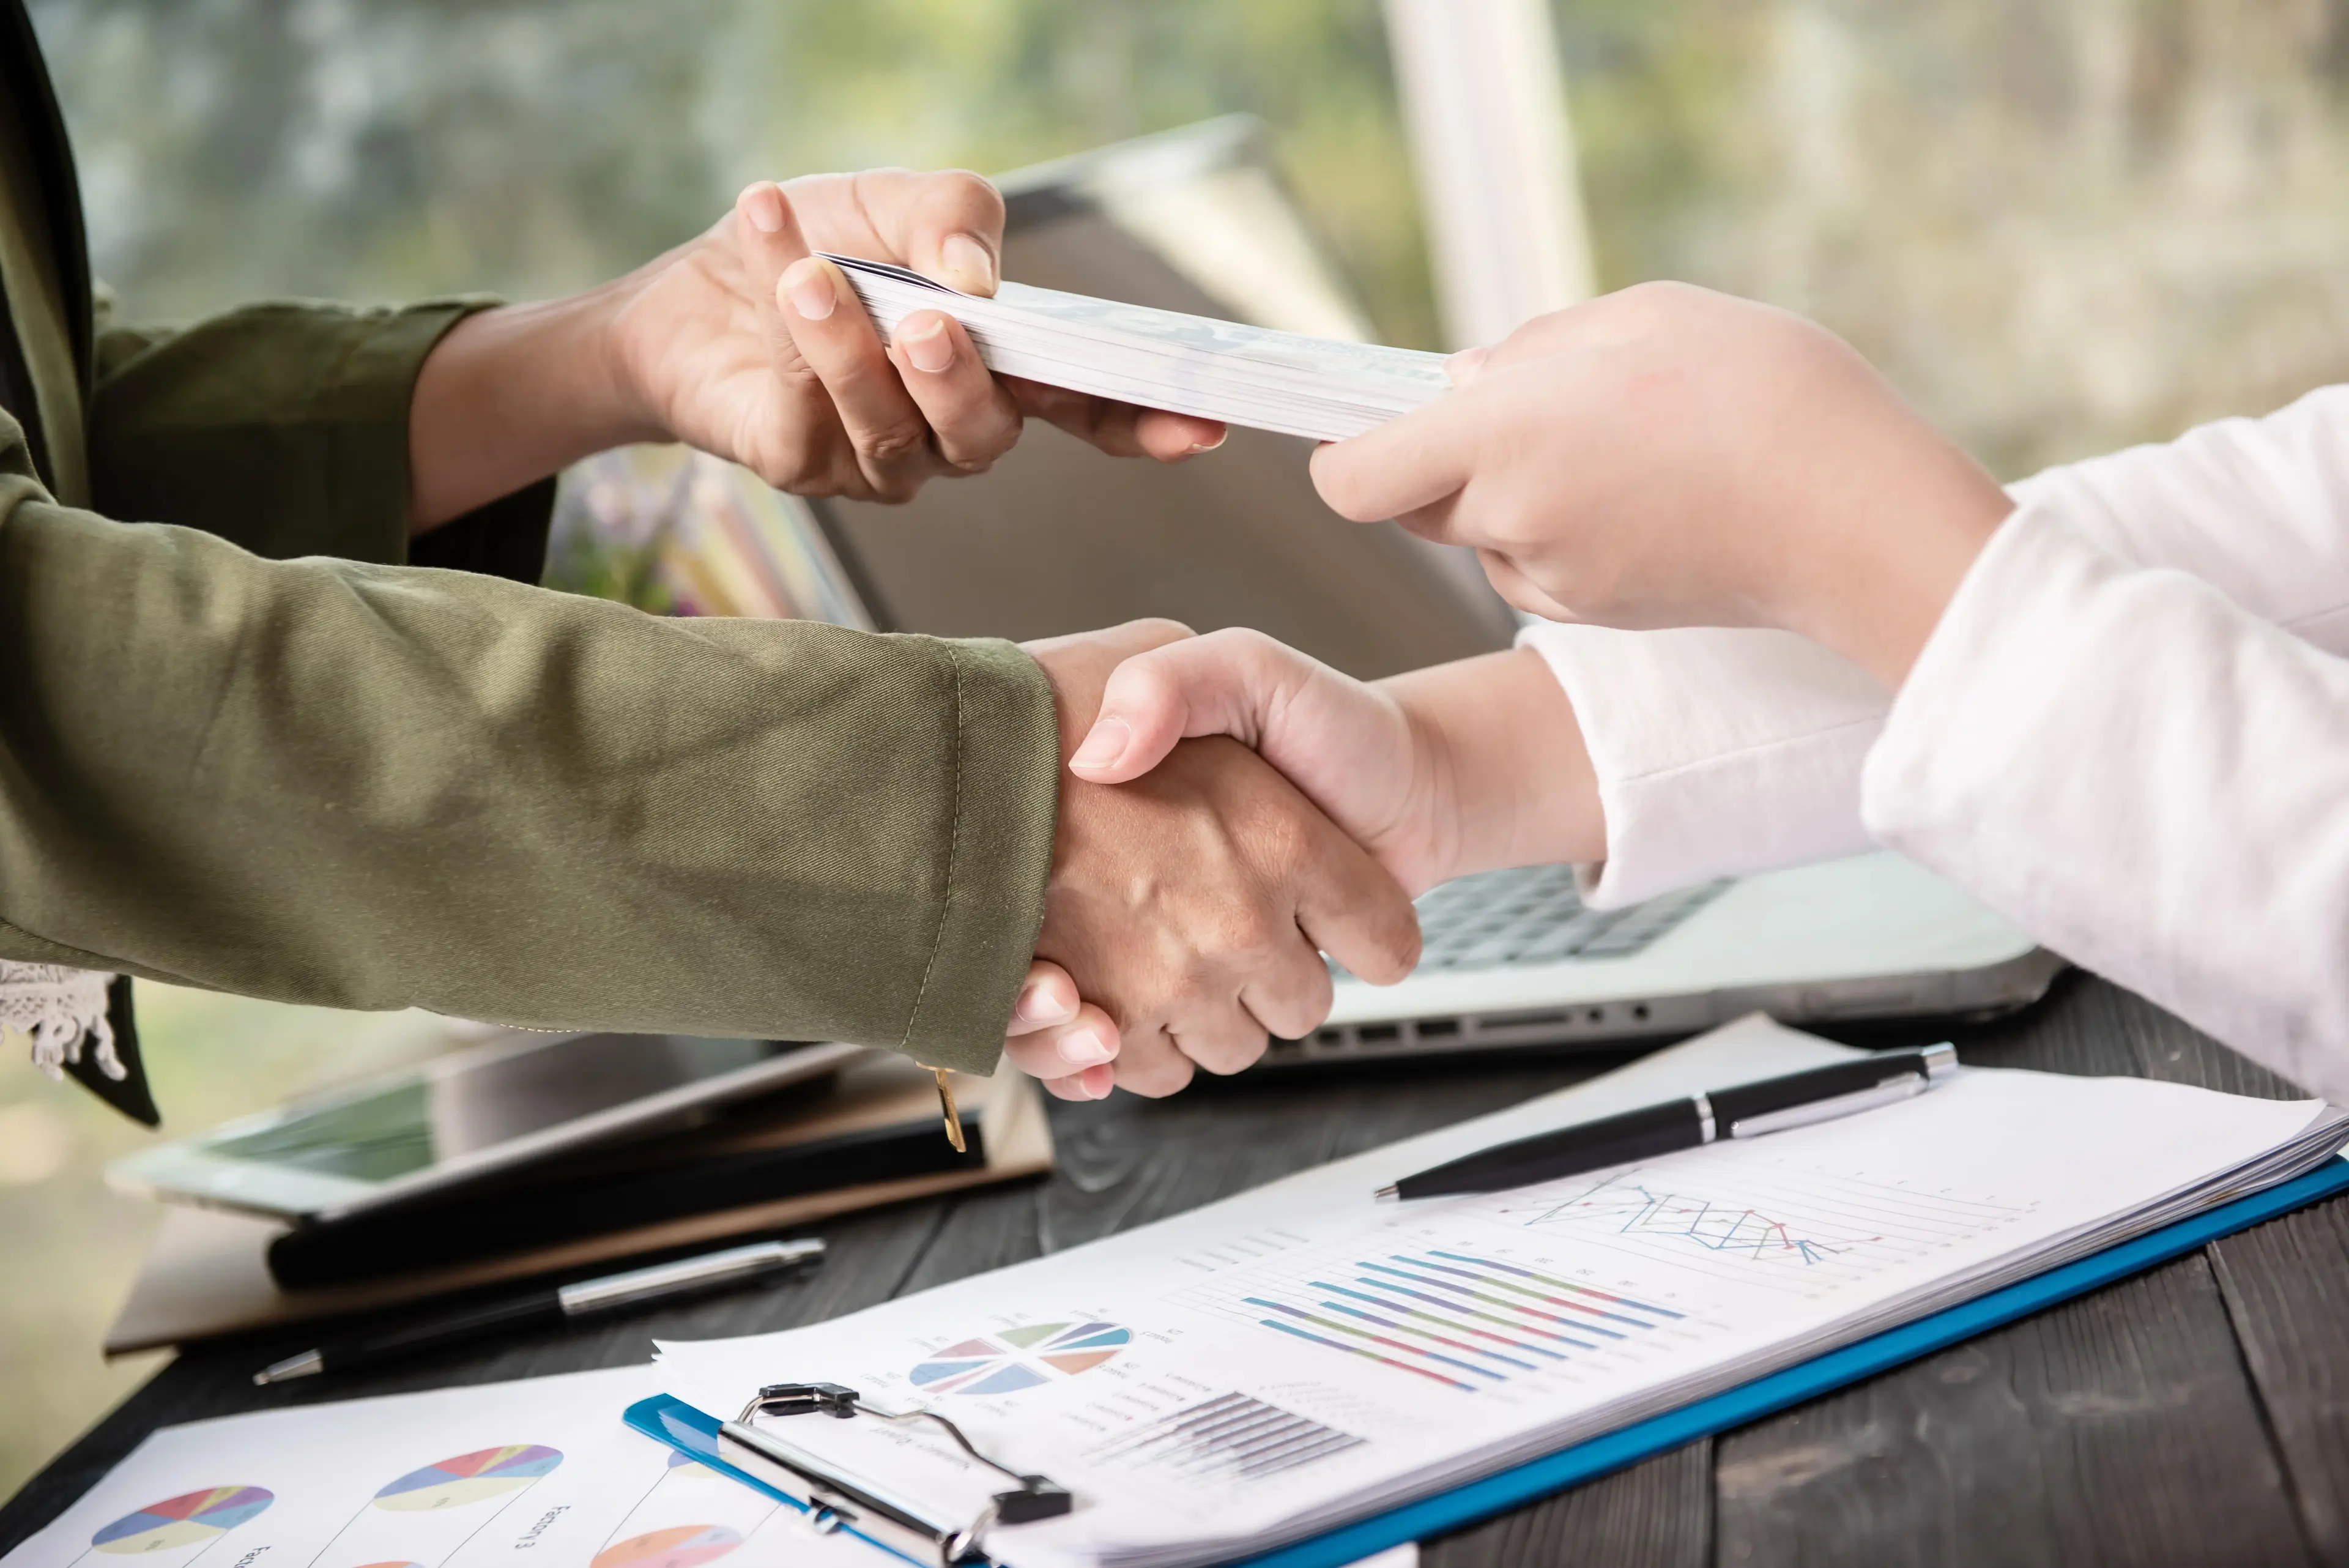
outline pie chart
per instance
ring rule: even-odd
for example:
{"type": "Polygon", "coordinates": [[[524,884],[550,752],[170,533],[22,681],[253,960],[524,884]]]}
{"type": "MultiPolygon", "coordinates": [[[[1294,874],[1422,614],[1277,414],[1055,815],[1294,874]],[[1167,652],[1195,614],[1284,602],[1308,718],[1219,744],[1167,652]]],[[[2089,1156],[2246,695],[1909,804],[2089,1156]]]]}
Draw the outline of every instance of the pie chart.
{"type": "Polygon", "coordinates": [[[564,1458],[558,1450],[539,1445],[506,1445],[452,1457],[401,1476],[380,1490],[373,1501],[377,1508],[398,1511],[425,1511],[457,1507],[519,1490],[556,1469],[564,1458]]]}
{"type": "Polygon", "coordinates": [[[148,1505],[106,1526],[92,1537],[92,1547],[102,1553],[128,1555],[160,1552],[211,1539],[255,1517],[268,1508],[274,1500],[273,1492],[255,1487],[233,1486],[207,1488],[148,1505]]]}
{"type": "Polygon", "coordinates": [[[941,1394],[990,1395],[1011,1393],[1090,1370],[1113,1359],[1130,1342],[1131,1331],[1119,1325],[1099,1321],[1023,1325],[969,1339],[936,1352],[910,1371],[914,1385],[941,1394]]]}
{"type": "Polygon", "coordinates": [[[687,1524],[670,1527],[635,1536],[610,1545],[595,1556],[590,1568],[697,1568],[731,1552],[744,1539],[736,1531],[722,1525],[687,1524]]]}

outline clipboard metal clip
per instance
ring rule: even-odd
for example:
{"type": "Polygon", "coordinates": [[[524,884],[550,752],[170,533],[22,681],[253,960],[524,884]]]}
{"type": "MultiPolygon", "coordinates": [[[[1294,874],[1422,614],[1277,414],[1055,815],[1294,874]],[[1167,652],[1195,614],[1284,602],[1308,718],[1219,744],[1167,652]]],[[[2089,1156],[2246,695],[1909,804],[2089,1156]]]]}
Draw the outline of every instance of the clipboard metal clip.
{"type": "Polygon", "coordinates": [[[736,1419],[721,1426],[715,1439],[720,1459],[748,1475],[807,1503],[812,1526],[824,1532],[849,1528],[920,1561],[948,1568],[988,1561],[978,1544],[986,1532],[998,1524],[1013,1525],[1066,1515],[1073,1506],[1072,1495],[1045,1476],[1021,1473],[982,1455],[953,1421],[926,1408],[894,1413],[863,1403],[857,1391],[834,1383],[772,1384],[762,1387],[736,1419]],[[892,1423],[932,1422],[940,1428],[974,1460],[1019,1484],[996,1495],[975,1519],[960,1522],[942,1517],[939,1511],[848,1473],[833,1463],[752,1424],[760,1418],[822,1413],[843,1419],[864,1414],[892,1423]]]}

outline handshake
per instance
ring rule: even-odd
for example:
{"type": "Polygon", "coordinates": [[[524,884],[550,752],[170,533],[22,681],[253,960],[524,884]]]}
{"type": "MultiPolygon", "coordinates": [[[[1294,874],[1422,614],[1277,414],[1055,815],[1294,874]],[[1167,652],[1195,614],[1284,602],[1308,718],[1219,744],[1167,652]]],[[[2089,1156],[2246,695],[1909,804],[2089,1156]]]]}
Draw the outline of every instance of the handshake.
{"type": "MultiPolygon", "coordinates": [[[[1368,981],[1392,984],[1415,964],[1419,942],[1410,898],[1437,883],[1486,868],[1604,859],[1607,836],[1596,771],[1567,691],[1530,647],[1363,684],[1252,631],[1192,635],[1173,622],[1140,622],[1029,647],[1055,685],[1066,774],[1043,928],[1008,1030],[1007,1056],[1065,1098],[1174,1092],[1198,1069],[1233,1073],[1255,1061],[1271,1033],[1293,1038],[1319,1027],[1334,996],[1322,952],[1368,981]]],[[[1785,313],[1677,286],[1650,286],[1530,322],[1504,343],[1454,358],[1448,396],[1314,455],[1316,487],[1337,512],[1361,522],[1391,516],[1424,538],[1473,547],[1502,597],[1538,617],[1631,628],[1744,624],[1802,632],[1896,691],[1965,572],[2013,504],[1978,465],[1920,419],[1840,340],[1785,313]]]]}
{"type": "Polygon", "coordinates": [[[1597,800],[1561,691],[1537,653],[1500,653],[1372,684],[1354,680],[1255,631],[1226,630],[1198,638],[1175,622],[1151,620],[1027,645],[1053,684],[1066,767],[1042,930],[1008,1028],[1006,1056],[1064,1099],[1102,1098],[1114,1086],[1157,1096],[1183,1088],[1197,1069],[1228,1075],[1254,1063],[1271,1037],[1308,1034],[1327,1016],[1334,992],[1323,953],[1371,983],[1395,983],[1413,970],[1421,942],[1411,898],[1437,882],[1491,866],[1599,855],[1597,800]],[[1547,768],[1536,789],[1580,796],[1553,814],[1549,841],[1473,831],[1518,815],[1486,797],[1547,768]],[[1494,727],[1525,722],[1536,732],[1495,750],[1494,727]],[[1476,700],[1457,714],[1444,711],[1472,687],[1476,700]]]}

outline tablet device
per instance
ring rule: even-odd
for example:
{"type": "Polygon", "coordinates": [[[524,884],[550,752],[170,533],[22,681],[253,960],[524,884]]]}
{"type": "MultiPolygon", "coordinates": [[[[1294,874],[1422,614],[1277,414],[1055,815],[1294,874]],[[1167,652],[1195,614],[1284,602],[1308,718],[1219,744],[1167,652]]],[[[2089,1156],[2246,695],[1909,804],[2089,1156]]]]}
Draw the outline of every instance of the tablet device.
{"type": "Polygon", "coordinates": [[[710,1106],[827,1075],[867,1053],[854,1045],[605,1033],[560,1034],[512,1032],[393,1075],[304,1100],[118,1161],[108,1170],[111,1184],[142,1195],[280,1217],[329,1219],[434,1194],[561,1153],[688,1125],[710,1106]]]}

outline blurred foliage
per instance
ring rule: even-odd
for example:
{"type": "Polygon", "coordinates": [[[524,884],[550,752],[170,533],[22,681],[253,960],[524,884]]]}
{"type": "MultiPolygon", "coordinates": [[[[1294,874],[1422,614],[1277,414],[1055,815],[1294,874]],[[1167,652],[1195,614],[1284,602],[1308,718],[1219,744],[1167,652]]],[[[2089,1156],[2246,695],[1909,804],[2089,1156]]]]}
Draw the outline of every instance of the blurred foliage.
{"type": "Polygon", "coordinates": [[[1600,277],[1606,286],[1671,275],[1772,301],[1822,319],[1849,338],[1928,412],[2004,476],[2177,431],[2219,415],[2266,412],[2349,368],[2349,0],[1554,0],[1600,277]]]}
{"type": "Polygon", "coordinates": [[[1351,0],[1019,0],[1018,4],[868,0],[848,6],[802,0],[574,0],[561,5],[511,0],[35,0],[33,9],[78,140],[99,265],[136,313],[186,317],[260,293],[379,297],[470,288],[528,296],[576,288],[622,271],[704,227],[750,179],[888,164],[1000,171],[1239,109],[1274,125],[1281,158],[1323,234],[1373,298],[1381,328],[1397,340],[1432,342],[1435,332],[1378,8],[1351,0]]]}
{"type": "MultiPolygon", "coordinates": [[[[1436,343],[1413,182],[1375,0],[32,0],[81,151],[98,262],[136,314],[184,317],[262,292],[379,297],[467,288],[539,296],[597,282],[695,233],[751,177],[889,163],[1000,170],[1238,109],[1268,120],[1287,175],[1392,342],[1436,343]]],[[[2007,474],[2281,401],[2349,371],[2348,0],[1553,0],[1601,280],[1678,276],[1786,304],[1844,331],[1933,416],[2007,474]]]]}

